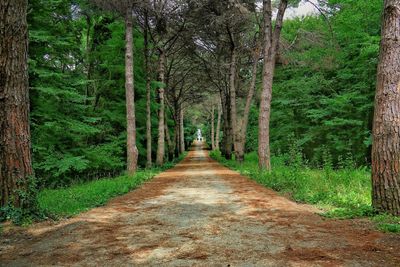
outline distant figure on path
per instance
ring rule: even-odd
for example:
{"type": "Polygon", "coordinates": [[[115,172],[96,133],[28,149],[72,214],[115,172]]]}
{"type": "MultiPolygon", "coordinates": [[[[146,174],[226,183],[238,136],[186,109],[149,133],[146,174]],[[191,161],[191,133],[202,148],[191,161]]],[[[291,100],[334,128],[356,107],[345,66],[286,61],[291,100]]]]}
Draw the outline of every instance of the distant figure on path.
{"type": "Polygon", "coordinates": [[[201,132],[201,129],[198,129],[197,132],[197,141],[202,141],[203,140],[201,132]]]}

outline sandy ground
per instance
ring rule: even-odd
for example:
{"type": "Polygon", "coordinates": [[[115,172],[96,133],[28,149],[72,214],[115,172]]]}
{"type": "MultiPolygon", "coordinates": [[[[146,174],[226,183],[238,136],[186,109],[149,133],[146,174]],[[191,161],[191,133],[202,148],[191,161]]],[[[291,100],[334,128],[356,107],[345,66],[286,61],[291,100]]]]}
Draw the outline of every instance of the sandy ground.
{"type": "Polygon", "coordinates": [[[46,222],[35,225],[27,229],[7,233],[2,236],[0,242],[0,266],[41,266],[45,265],[72,266],[363,266],[400,266],[400,236],[380,233],[373,230],[371,224],[364,220],[346,220],[342,221],[325,219],[318,215],[318,211],[311,206],[297,204],[273,192],[226,168],[209,158],[206,150],[191,151],[185,160],[174,168],[161,174],[135,191],[112,200],[106,206],[94,209],[73,218],[54,223],[46,222]]]}

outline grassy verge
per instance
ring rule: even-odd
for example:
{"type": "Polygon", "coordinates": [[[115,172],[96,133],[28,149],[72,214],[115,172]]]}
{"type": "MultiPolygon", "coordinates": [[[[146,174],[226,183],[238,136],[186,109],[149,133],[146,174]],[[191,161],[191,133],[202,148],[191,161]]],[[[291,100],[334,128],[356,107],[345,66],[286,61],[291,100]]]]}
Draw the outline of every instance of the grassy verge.
{"type": "Polygon", "coordinates": [[[115,196],[122,195],[138,187],[144,182],[149,180],[162,171],[172,167],[178,162],[184,158],[185,154],[172,162],[168,162],[161,168],[155,168],[137,171],[134,176],[122,176],[114,178],[110,178],[93,181],[82,184],[60,189],[46,189],[41,191],[38,196],[39,209],[49,216],[53,218],[65,217],[72,216],[95,207],[103,205],[109,200],[115,196]]]}
{"type": "Polygon", "coordinates": [[[271,162],[272,166],[272,172],[259,171],[257,154],[254,152],[246,155],[243,164],[239,164],[234,160],[227,160],[221,156],[219,151],[211,151],[210,156],[230,168],[240,172],[240,173],[249,177],[261,184],[285,195],[296,201],[316,205],[326,211],[323,215],[327,217],[347,219],[363,217],[370,217],[377,225],[380,230],[387,232],[400,232],[400,218],[384,214],[377,215],[373,210],[371,206],[371,191],[370,172],[366,169],[359,169],[345,168],[338,170],[333,170],[332,168],[316,169],[310,169],[302,164],[296,163],[288,165],[286,157],[274,157],[271,162]]]}

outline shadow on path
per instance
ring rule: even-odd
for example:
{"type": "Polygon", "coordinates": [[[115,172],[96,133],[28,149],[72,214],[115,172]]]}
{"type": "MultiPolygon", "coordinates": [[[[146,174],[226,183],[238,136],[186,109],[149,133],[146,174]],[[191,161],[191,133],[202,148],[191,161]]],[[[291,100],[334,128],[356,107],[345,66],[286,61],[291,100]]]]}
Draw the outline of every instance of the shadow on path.
{"type": "Polygon", "coordinates": [[[159,175],[135,191],[113,199],[106,206],[93,209],[76,217],[56,223],[41,223],[19,233],[4,235],[0,242],[0,266],[71,265],[100,266],[315,266],[400,266],[400,241],[398,236],[374,231],[366,220],[330,220],[320,217],[312,206],[297,204],[222,166],[208,157],[208,153],[197,145],[195,150],[191,151],[185,159],[175,167],[159,175]]]}

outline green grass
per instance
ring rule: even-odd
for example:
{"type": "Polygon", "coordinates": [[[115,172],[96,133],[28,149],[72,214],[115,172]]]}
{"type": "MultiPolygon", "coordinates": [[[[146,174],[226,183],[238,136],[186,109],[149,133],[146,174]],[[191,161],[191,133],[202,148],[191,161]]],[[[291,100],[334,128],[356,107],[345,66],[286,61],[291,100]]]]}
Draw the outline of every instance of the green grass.
{"type": "Polygon", "coordinates": [[[168,162],[161,168],[156,168],[145,170],[138,170],[134,176],[123,176],[112,178],[102,179],[72,186],[67,188],[57,189],[46,189],[41,191],[38,196],[39,209],[52,218],[67,217],[75,215],[79,213],[105,204],[113,197],[124,194],[140,186],[143,182],[147,181],[162,171],[172,167],[179,161],[184,158],[185,154],[172,162],[168,162]]]}
{"type": "Polygon", "coordinates": [[[116,178],[104,179],[93,181],[83,184],[61,189],[46,189],[40,192],[38,196],[39,208],[51,216],[60,217],[71,216],[87,210],[91,208],[103,205],[111,198],[120,195],[124,194],[137,187],[144,182],[148,180],[158,173],[156,170],[138,170],[135,175],[131,177],[127,176],[121,176],[116,178]]]}
{"type": "Polygon", "coordinates": [[[386,232],[400,232],[400,218],[388,215],[377,215],[371,207],[371,190],[370,171],[365,168],[358,169],[350,168],[345,168],[337,170],[333,170],[332,168],[314,169],[309,168],[303,164],[299,163],[288,166],[287,161],[287,157],[283,156],[279,157],[273,157],[271,161],[272,167],[272,171],[259,171],[257,154],[253,152],[246,155],[243,164],[237,163],[234,159],[228,160],[222,157],[218,151],[211,151],[210,156],[230,168],[236,170],[263,185],[281,193],[299,202],[312,204],[316,205],[326,211],[323,216],[334,218],[349,219],[363,217],[371,217],[379,229],[386,232]]]}

